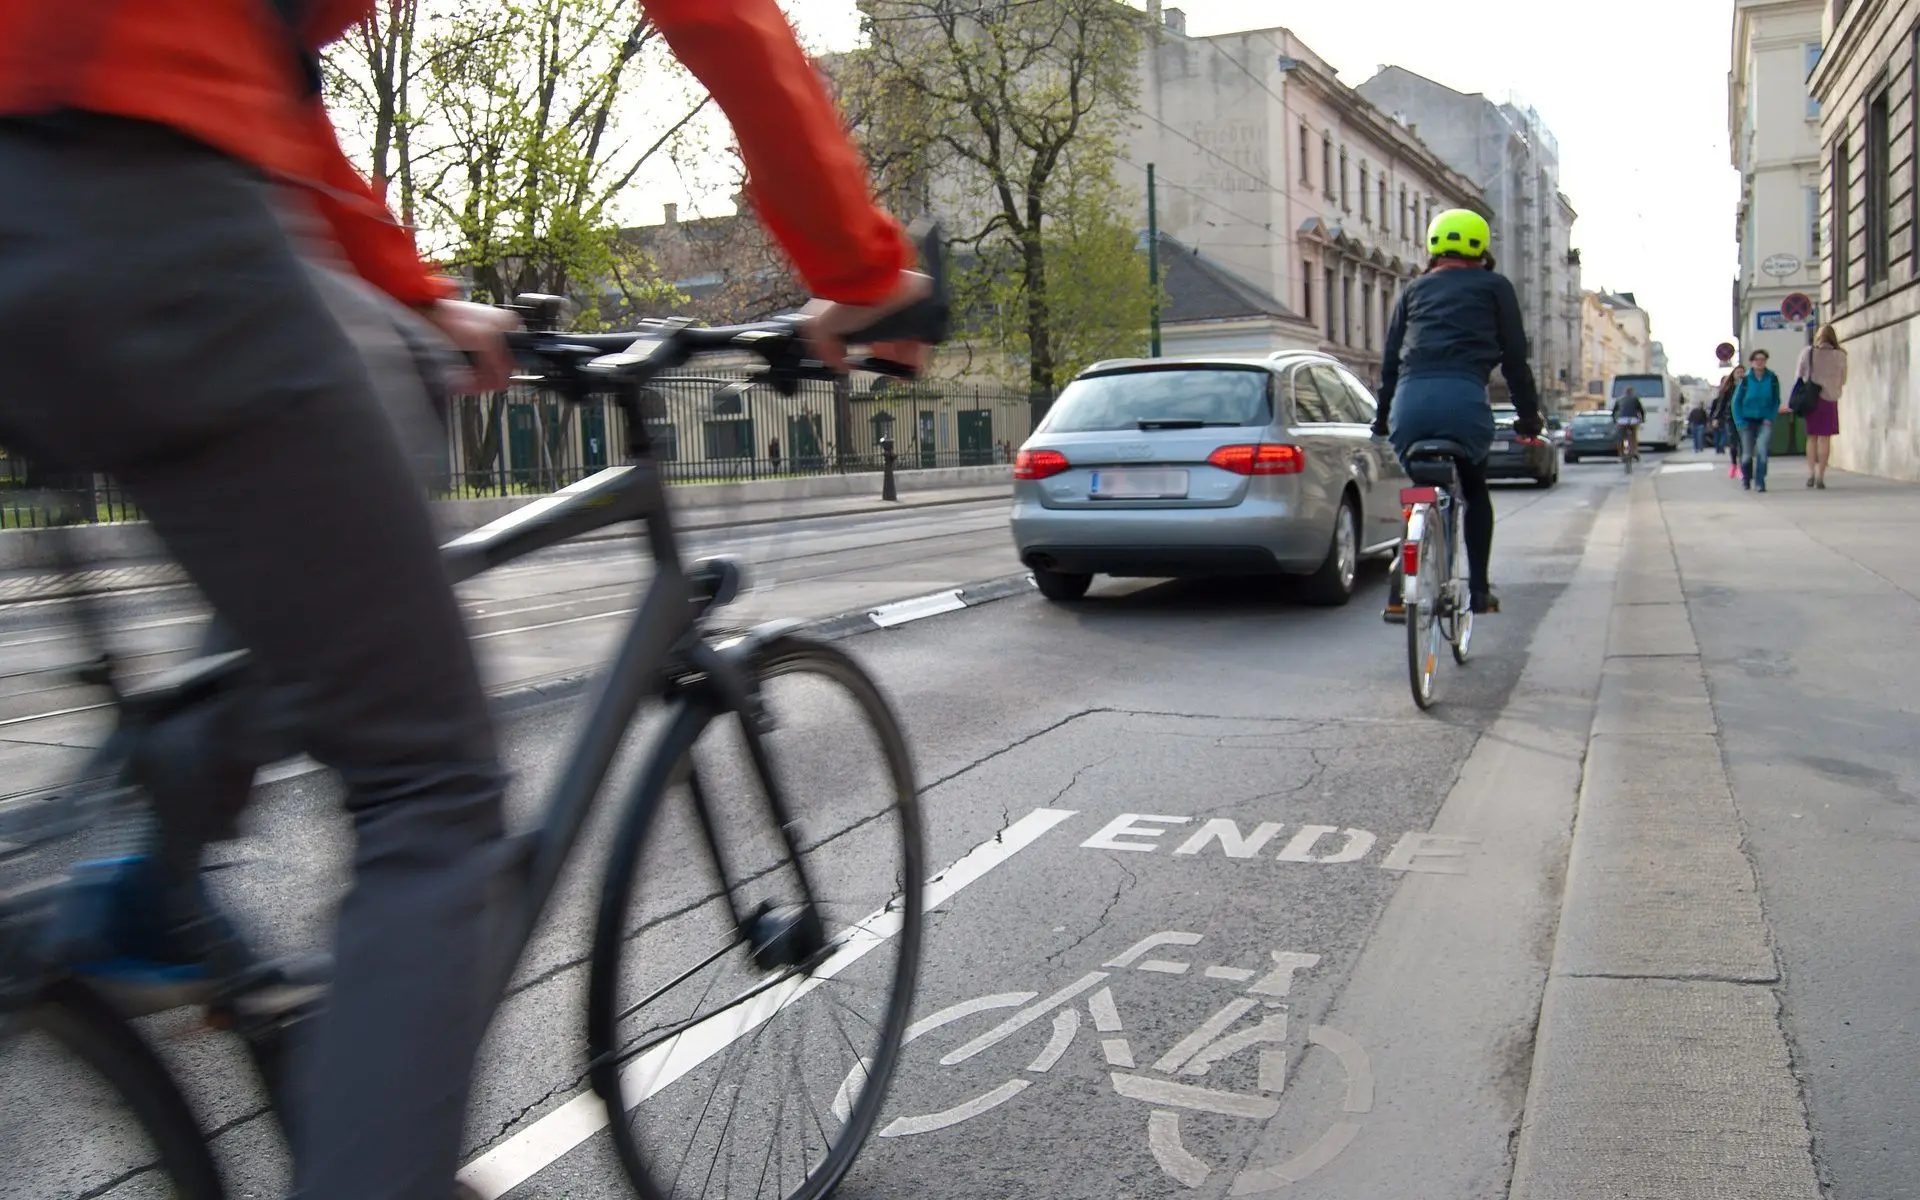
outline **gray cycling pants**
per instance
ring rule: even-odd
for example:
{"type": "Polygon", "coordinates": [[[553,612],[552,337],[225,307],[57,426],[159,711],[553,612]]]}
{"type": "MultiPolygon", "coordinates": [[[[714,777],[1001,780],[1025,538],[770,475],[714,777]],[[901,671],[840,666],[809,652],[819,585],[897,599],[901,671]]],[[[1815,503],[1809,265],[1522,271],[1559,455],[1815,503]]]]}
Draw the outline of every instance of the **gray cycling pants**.
{"type": "Polygon", "coordinates": [[[335,990],[296,1075],[293,1132],[298,1192],[306,1200],[435,1200],[452,1192],[472,1067],[490,1012],[487,897],[499,870],[503,779],[486,701],[417,476],[396,434],[425,392],[399,366],[393,306],[314,264],[322,242],[295,243],[313,224],[282,191],[243,166],[154,126],[78,116],[0,127],[0,433],[0,442],[41,461],[117,475],[202,592],[275,678],[298,690],[308,751],[343,775],[356,834],[355,881],[339,912],[335,990]]]}

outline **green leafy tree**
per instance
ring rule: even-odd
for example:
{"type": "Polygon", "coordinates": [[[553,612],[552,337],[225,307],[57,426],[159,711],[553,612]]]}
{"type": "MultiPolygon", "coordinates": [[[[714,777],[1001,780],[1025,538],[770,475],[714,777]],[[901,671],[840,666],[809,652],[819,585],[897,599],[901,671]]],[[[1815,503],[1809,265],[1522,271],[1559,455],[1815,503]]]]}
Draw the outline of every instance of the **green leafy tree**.
{"type": "Polygon", "coordinates": [[[917,197],[950,225],[969,261],[957,288],[967,320],[994,339],[1023,373],[1037,410],[1078,365],[1143,343],[1150,305],[1144,266],[1113,170],[1136,94],[1135,72],[1145,26],[1141,13],[1110,0],[863,0],[865,44],[843,63],[842,88],[883,188],[895,197],[917,197]]]}

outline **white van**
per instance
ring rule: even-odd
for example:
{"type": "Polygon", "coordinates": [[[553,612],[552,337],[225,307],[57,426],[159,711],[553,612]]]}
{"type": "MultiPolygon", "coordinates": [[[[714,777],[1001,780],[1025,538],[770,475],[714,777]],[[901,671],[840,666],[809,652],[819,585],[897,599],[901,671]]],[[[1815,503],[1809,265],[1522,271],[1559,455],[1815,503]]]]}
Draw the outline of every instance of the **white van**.
{"type": "Polygon", "coordinates": [[[1639,434],[1640,445],[1645,449],[1672,450],[1680,444],[1685,416],[1684,399],[1676,381],[1669,376],[1651,373],[1619,374],[1610,381],[1608,407],[1620,399],[1628,388],[1632,388],[1647,413],[1639,434]]]}

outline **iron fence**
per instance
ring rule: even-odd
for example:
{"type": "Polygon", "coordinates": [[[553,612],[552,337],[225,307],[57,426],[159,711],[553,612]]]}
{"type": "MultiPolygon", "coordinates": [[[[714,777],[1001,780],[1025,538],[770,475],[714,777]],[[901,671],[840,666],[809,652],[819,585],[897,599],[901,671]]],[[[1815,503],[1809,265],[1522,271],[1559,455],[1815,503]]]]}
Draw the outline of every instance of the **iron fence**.
{"type": "MultiPolygon", "coordinates": [[[[651,455],[673,483],[723,482],[876,471],[882,469],[881,439],[891,437],[900,470],[1007,463],[1032,430],[1031,407],[1025,395],[976,386],[913,383],[857,376],[844,384],[807,380],[792,397],[761,387],[745,387],[745,372],[726,370],[659,379],[641,401],[651,455]]],[[[447,411],[445,499],[547,494],[605,467],[628,460],[626,414],[608,398],[576,406],[524,387],[499,394],[456,398],[447,411]]],[[[107,475],[46,472],[0,447],[0,529],[141,520],[132,499],[107,475]]]]}
{"type": "MultiPolygon", "coordinates": [[[[651,456],[675,483],[721,482],[881,470],[883,438],[892,437],[899,469],[984,465],[1007,462],[1031,431],[1031,408],[1025,396],[973,386],[807,381],[790,397],[764,387],[747,388],[743,372],[662,377],[643,394],[641,406],[651,456]]],[[[575,406],[524,388],[494,395],[461,397],[449,412],[449,496],[468,497],[542,493],[557,490],[625,457],[628,434],[626,413],[609,398],[575,406]]]]}
{"type": "Polygon", "coordinates": [[[140,520],[140,514],[125,491],[107,475],[41,469],[22,457],[0,448],[0,530],[140,520]]]}

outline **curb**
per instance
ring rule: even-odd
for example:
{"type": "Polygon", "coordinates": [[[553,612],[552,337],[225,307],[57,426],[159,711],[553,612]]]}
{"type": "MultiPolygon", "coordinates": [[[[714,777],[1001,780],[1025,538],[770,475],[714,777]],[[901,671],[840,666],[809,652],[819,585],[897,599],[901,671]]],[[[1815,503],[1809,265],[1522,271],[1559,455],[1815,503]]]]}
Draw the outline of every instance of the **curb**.
{"type": "Polygon", "coordinates": [[[1778,968],[1719,745],[1720,734],[1659,496],[1650,476],[1629,491],[1628,529],[1613,597],[1599,694],[1582,764],[1579,799],[1508,1193],[1512,1200],[1581,1200],[1622,1197],[1692,1200],[1731,1196],[1816,1200],[1821,1194],[1811,1154],[1811,1136],[1781,1024],[1778,968]]]}

